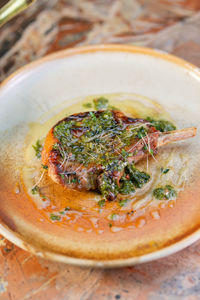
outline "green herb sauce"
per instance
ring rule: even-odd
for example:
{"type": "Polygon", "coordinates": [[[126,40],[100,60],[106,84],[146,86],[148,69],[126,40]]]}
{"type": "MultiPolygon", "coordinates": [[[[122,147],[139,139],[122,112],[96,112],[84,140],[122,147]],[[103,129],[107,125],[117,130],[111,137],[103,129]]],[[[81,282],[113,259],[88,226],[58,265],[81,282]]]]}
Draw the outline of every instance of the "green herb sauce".
{"type": "Polygon", "coordinates": [[[74,120],[64,121],[62,122],[54,128],[54,135],[59,140],[62,147],[58,144],[54,144],[54,149],[59,149],[60,152],[63,158],[66,158],[66,154],[70,152],[70,159],[75,160],[80,163],[86,165],[93,163],[106,166],[105,165],[109,164],[115,160],[121,159],[121,157],[131,155],[123,149],[128,146],[134,141],[132,140],[143,137],[148,133],[144,126],[140,127],[140,124],[128,126],[128,127],[124,129],[124,125],[116,122],[111,111],[107,110],[99,113],[97,118],[94,112],[90,112],[88,116],[82,122],[74,120]],[[85,132],[78,138],[74,133],[76,130],[85,132]],[[116,153],[115,149],[123,150],[121,154],[116,153]]]}
{"type": "Polygon", "coordinates": [[[147,117],[146,120],[150,122],[156,129],[162,132],[172,131],[176,129],[176,126],[170,122],[166,120],[155,120],[150,117],[147,117]]]}
{"type": "Polygon", "coordinates": [[[83,107],[87,108],[91,108],[92,106],[92,104],[90,103],[85,103],[84,102],[83,107]]]}
{"type": "Polygon", "coordinates": [[[48,166],[47,165],[43,165],[42,163],[42,168],[44,169],[48,169],[48,166]]]}
{"type": "Polygon", "coordinates": [[[103,208],[105,204],[105,200],[103,199],[101,200],[99,200],[98,203],[99,207],[102,208],[103,208]]]}
{"type": "Polygon", "coordinates": [[[164,169],[163,167],[160,169],[161,173],[166,174],[171,170],[168,168],[164,169]]]}
{"type": "Polygon", "coordinates": [[[61,217],[52,213],[50,215],[50,219],[54,221],[60,221],[61,217]]]}
{"type": "Polygon", "coordinates": [[[41,140],[37,140],[35,145],[32,145],[33,149],[35,150],[35,154],[38,159],[41,158],[42,145],[40,141],[41,140]]]}
{"type": "MultiPolygon", "coordinates": [[[[102,97],[93,100],[94,108],[100,111],[90,111],[83,119],[73,118],[63,121],[54,128],[54,136],[58,139],[58,143],[54,144],[54,149],[58,150],[63,161],[74,161],[86,166],[93,164],[100,166],[104,171],[101,176],[101,181],[99,189],[105,199],[109,198],[109,195],[115,195],[120,194],[127,195],[135,192],[135,188],[141,188],[150,180],[150,175],[137,169],[133,164],[129,164],[127,158],[138,153],[128,153],[125,149],[136,141],[143,138],[148,135],[149,128],[147,124],[151,123],[154,128],[162,132],[173,130],[177,127],[168,121],[162,120],[155,120],[149,117],[146,119],[147,123],[141,122],[126,125],[122,122],[117,122],[114,117],[113,112],[110,108],[108,99],[102,97]],[[124,172],[119,183],[111,174],[123,171],[124,172]]],[[[41,145],[38,140],[34,148],[37,153],[36,155],[40,155],[41,145]]],[[[144,145],[144,150],[149,152],[153,157],[153,150],[144,145]]],[[[165,196],[157,196],[165,198],[172,195],[172,191],[170,189],[165,196]]],[[[65,174],[60,173],[61,179],[67,180],[65,174]]],[[[70,183],[76,183],[77,178],[72,178],[70,183]]],[[[98,204],[102,208],[104,204],[102,199],[98,204]]],[[[161,171],[165,174],[170,170],[168,169],[161,171]]],[[[85,107],[90,107],[89,103],[85,103],[85,107]]]]}
{"type": "Polygon", "coordinates": [[[103,97],[99,97],[101,98],[95,99],[93,101],[95,110],[100,110],[107,109],[109,105],[109,100],[103,97]]]}
{"type": "Polygon", "coordinates": [[[118,202],[120,207],[122,207],[126,206],[126,205],[128,201],[128,199],[124,199],[122,200],[121,200],[118,202]]]}
{"type": "Polygon", "coordinates": [[[163,187],[159,187],[153,190],[153,195],[156,199],[161,200],[169,200],[176,197],[177,195],[177,193],[174,188],[170,185],[166,185],[163,187]]]}
{"type": "Polygon", "coordinates": [[[39,192],[39,187],[37,185],[35,186],[31,189],[31,193],[34,194],[38,194],[39,192]]]}

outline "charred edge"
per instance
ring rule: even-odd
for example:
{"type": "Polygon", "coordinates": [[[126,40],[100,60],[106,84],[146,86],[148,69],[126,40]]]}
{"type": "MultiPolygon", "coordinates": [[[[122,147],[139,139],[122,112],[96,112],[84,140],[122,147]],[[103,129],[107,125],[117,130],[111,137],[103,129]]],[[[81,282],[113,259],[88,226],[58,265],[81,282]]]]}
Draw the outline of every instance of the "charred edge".
{"type": "Polygon", "coordinates": [[[113,111],[112,110],[113,116],[116,122],[119,123],[122,121],[124,122],[122,123],[129,124],[133,124],[138,122],[141,123],[147,123],[147,121],[145,119],[135,118],[128,117],[124,115],[121,111],[114,110],[113,111]]]}
{"type": "Polygon", "coordinates": [[[53,126],[53,130],[56,129],[54,128],[60,124],[60,123],[69,121],[74,120],[75,120],[79,121],[90,115],[90,112],[83,112],[85,113],[80,113],[74,114],[70,116],[66,117],[59,121],[53,126]]]}

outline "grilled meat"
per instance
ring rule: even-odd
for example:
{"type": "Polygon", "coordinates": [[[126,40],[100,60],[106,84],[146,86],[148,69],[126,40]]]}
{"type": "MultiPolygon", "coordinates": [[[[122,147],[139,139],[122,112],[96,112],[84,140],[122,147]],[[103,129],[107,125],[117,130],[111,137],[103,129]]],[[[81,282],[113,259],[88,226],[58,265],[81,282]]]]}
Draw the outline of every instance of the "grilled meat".
{"type": "MultiPolygon", "coordinates": [[[[107,110],[103,111],[99,111],[80,113],[72,115],[60,121],[51,129],[46,137],[42,153],[42,163],[48,166],[48,174],[55,182],[72,189],[76,189],[93,190],[98,189],[108,200],[113,200],[118,193],[127,194],[134,191],[136,187],[140,187],[149,180],[149,175],[136,169],[134,166],[138,161],[148,155],[154,156],[157,152],[158,147],[173,141],[185,139],[196,135],[196,129],[194,127],[181,130],[175,130],[168,132],[161,132],[158,128],[158,123],[152,122],[152,120],[138,119],[131,118],[126,116],[121,112],[114,110],[107,110]]],[[[165,128],[176,129],[173,125],[166,121],[167,127],[165,128]]]]}

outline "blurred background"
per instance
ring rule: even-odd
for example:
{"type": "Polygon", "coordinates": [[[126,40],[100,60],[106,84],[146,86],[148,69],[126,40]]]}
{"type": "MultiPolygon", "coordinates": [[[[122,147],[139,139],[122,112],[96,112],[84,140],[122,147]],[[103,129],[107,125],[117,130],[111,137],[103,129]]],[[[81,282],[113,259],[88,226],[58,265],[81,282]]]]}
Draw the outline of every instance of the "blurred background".
{"type": "MultiPolygon", "coordinates": [[[[37,58],[52,52],[71,47],[75,47],[83,45],[102,43],[123,43],[156,48],[173,53],[194,63],[200,66],[200,0],[47,0],[36,0],[31,6],[0,28],[0,80],[2,80],[19,67],[37,58]]],[[[1,0],[0,5],[1,7],[9,1],[1,0]]]]}

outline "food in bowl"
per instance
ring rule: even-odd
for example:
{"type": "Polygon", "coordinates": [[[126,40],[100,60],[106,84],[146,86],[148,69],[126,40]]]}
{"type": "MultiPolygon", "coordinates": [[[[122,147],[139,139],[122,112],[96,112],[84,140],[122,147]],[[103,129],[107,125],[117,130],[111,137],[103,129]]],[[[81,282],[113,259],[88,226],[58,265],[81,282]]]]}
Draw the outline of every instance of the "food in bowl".
{"type": "MultiPolygon", "coordinates": [[[[149,117],[145,119],[128,117],[120,111],[112,107],[108,107],[108,100],[102,97],[94,100],[96,107],[103,108],[101,110],[82,112],[71,115],[63,119],[53,126],[47,135],[42,152],[42,164],[47,171],[49,176],[54,182],[70,189],[87,190],[95,190],[101,193],[103,199],[111,201],[116,199],[120,195],[129,195],[134,193],[136,188],[141,188],[150,180],[150,175],[142,170],[137,169],[135,164],[149,155],[155,159],[159,147],[172,142],[189,138],[196,135],[196,128],[193,127],[180,130],[176,130],[175,125],[166,120],[155,120],[149,117]]],[[[176,191],[170,185],[166,185],[164,189],[162,188],[153,191],[155,197],[160,198],[162,193],[166,197],[172,197],[176,195],[176,191]]]]}

